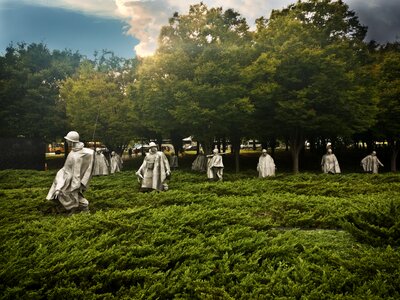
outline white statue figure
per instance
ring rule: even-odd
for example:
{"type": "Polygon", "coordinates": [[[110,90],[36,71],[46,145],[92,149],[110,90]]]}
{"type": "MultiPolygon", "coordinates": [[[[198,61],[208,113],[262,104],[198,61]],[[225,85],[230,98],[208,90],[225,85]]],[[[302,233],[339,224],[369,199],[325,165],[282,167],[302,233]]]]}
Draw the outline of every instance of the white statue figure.
{"type": "Polygon", "coordinates": [[[361,165],[363,168],[363,169],[365,172],[377,174],[379,166],[384,166],[377,157],[376,155],[376,151],[372,151],[372,153],[361,160],[361,165]]]}
{"type": "Polygon", "coordinates": [[[110,165],[110,173],[113,174],[117,172],[120,172],[122,169],[123,162],[120,156],[114,151],[111,152],[110,165]]]}
{"type": "Polygon", "coordinates": [[[94,150],[84,147],[84,144],[79,141],[79,134],[75,131],[70,131],[65,137],[66,140],[71,151],[68,155],[63,168],[58,171],[46,198],[48,200],[58,200],[67,211],[78,209],[79,210],[88,210],[89,201],[83,197],[83,193],[88,187],[92,173],[94,161],[94,150]]]}
{"type": "Polygon", "coordinates": [[[334,153],[333,155],[332,149],[328,148],[327,153],[322,157],[321,164],[322,170],[324,173],[328,173],[332,174],[341,173],[340,167],[337,159],[335,155],[334,153]]]}
{"type": "Polygon", "coordinates": [[[136,173],[140,181],[141,185],[141,191],[146,191],[155,190],[159,191],[168,190],[167,180],[171,173],[169,163],[167,158],[163,152],[157,150],[157,146],[154,142],[150,142],[149,147],[150,147],[149,151],[146,155],[140,168],[136,173]]]}
{"type": "Polygon", "coordinates": [[[102,152],[100,148],[96,148],[95,158],[93,172],[93,176],[100,175],[108,175],[109,173],[109,165],[108,161],[102,152]]]}
{"type": "Polygon", "coordinates": [[[276,167],[273,158],[268,154],[266,149],[263,149],[262,152],[261,156],[259,157],[259,161],[257,167],[257,171],[259,172],[259,176],[260,178],[264,178],[270,176],[275,176],[275,171],[276,167]]]}
{"type": "Polygon", "coordinates": [[[207,155],[208,159],[207,166],[207,175],[208,179],[222,181],[223,179],[223,169],[224,167],[222,157],[219,153],[218,149],[214,149],[212,155],[207,155]]]}
{"type": "Polygon", "coordinates": [[[169,160],[170,167],[172,170],[176,170],[178,167],[178,156],[174,154],[176,153],[174,152],[172,152],[169,160]]]}
{"type": "Polygon", "coordinates": [[[204,172],[207,170],[207,159],[204,153],[200,152],[199,154],[193,162],[192,165],[192,169],[193,171],[204,172]]]}

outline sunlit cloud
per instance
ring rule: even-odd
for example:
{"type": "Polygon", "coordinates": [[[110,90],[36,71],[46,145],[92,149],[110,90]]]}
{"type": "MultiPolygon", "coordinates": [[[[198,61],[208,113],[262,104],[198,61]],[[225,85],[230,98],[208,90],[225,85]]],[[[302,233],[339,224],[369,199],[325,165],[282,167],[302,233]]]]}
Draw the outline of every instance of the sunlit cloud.
{"type": "MultiPolygon", "coordinates": [[[[128,33],[141,41],[135,48],[137,56],[145,56],[153,54],[157,47],[157,43],[158,37],[161,27],[168,24],[168,19],[176,12],[183,14],[188,12],[190,5],[198,3],[200,1],[160,0],[156,1],[130,0],[114,0],[118,8],[118,13],[126,19],[129,25],[128,33]]],[[[202,2],[209,7],[223,7],[223,9],[232,8],[240,13],[247,19],[249,26],[253,26],[256,19],[262,16],[268,16],[273,8],[282,8],[293,1],[289,0],[274,0],[270,1],[260,0],[206,0],[202,2]]]]}
{"type": "Polygon", "coordinates": [[[145,1],[115,0],[117,7],[118,14],[120,14],[128,23],[129,27],[127,33],[137,38],[140,42],[135,48],[136,54],[139,56],[147,56],[153,54],[157,47],[157,41],[160,30],[162,26],[167,24],[169,18],[176,9],[176,7],[169,5],[167,1],[145,1]]]}
{"type": "MultiPolygon", "coordinates": [[[[153,54],[157,48],[157,42],[161,27],[168,24],[168,19],[176,12],[183,14],[188,13],[190,5],[198,3],[201,1],[184,0],[20,0],[30,4],[63,8],[108,18],[117,18],[123,20],[127,25],[124,29],[126,34],[130,35],[139,40],[139,44],[135,47],[135,51],[138,56],[147,56],[153,54]]],[[[400,1],[396,0],[344,0],[359,16],[361,22],[369,27],[368,38],[383,41],[394,40],[398,38],[400,25],[400,1]]],[[[254,28],[255,20],[261,16],[268,17],[273,9],[281,9],[298,0],[202,0],[209,7],[221,7],[225,9],[232,8],[245,17],[250,28],[254,28]]]]}

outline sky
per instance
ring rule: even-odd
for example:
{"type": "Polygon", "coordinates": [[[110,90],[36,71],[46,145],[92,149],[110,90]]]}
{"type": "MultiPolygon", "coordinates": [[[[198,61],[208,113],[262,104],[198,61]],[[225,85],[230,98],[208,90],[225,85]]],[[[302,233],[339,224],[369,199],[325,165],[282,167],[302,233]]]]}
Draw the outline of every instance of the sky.
{"type": "MultiPolygon", "coordinates": [[[[15,44],[20,42],[33,43],[43,42],[50,49],[70,49],[92,58],[95,51],[111,50],[118,56],[132,59],[135,55],[142,56],[152,55],[157,47],[157,40],[160,28],[168,23],[168,19],[176,12],[183,14],[188,13],[190,4],[195,4],[201,2],[190,0],[0,0],[0,54],[4,54],[6,48],[11,42],[15,44]]],[[[368,26],[367,40],[373,39],[380,43],[400,41],[400,0],[343,0],[349,7],[356,12],[362,24],[368,26]]],[[[262,16],[268,17],[272,9],[280,9],[297,0],[202,0],[209,7],[233,8],[245,17],[250,27],[254,27],[255,19],[262,16]]]]}

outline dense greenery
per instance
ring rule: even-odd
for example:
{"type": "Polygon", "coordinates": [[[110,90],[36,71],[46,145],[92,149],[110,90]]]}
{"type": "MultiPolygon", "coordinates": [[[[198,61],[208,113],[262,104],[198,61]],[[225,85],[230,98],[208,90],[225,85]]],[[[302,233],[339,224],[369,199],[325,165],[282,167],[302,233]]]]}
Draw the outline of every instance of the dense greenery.
{"type": "Polygon", "coordinates": [[[259,180],[254,170],[238,175],[227,173],[224,182],[210,183],[205,180],[205,175],[179,171],[173,173],[169,192],[140,194],[133,171],[127,171],[111,176],[93,178],[86,195],[90,202],[91,212],[68,216],[55,213],[51,204],[44,199],[56,172],[21,171],[7,170],[0,172],[0,240],[0,294],[2,299],[217,299],[398,299],[400,295],[400,230],[400,176],[391,174],[379,175],[353,174],[334,176],[306,173],[298,175],[281,174],[274,178],[259,180]]]}
{"type": "Polygon", "coordinates": [[[59,102],[59,85],[62,80],[74,74],[80,63],[81,55],[67,51],[49,50],[46,45],[33,43],[29,45],[23,43],[7,47],[4,57],[0,55],[0,137],[12,137],[21,136],[38,138],[48,141],[53,141],[57,138],[61,138],[66,130],[65,109],[59,102]]]}
{"type": "Polygon", "coordinates": [[[395,171],[400,146],[399,109],[399,43],[380,45],[365,42],[367,29],[344,1],[322,0],[304,0],[272,12],[270,16],[260,16],[253,31],[240,13],[228,8],[210,7],[201,2],[190,6],[187,13],[175,13],[160,31],[158,48],[153,56],[145,58],[122,59],[105,50],[90,60],[69,51],[50,51],[42,44],[10,46],[0,58],[0,129],[0,137],[37,137],[50,141],[64,136],[67,130],[73,129],[80,132],[83,140],[99,139],[111,149],[122,150],[130,140],[169,139],[176,148],[181,148],[183,137],[194,136],[208,153],[217,141],[230,144],[236,159],[236,171],[238,171],[241,139],[257,139],[274,151],[277,139],[289,145],[292,156],[292,171],[299,172],[301,153],[306,141],[313,147],[324,147],[327,141],[332,142],[335,149],[362,141],[368,143],[371,152],[376,141],[391,147],[391,170],[395,171]]]}
{"type": "Polygon", "coordinates": [[[118,150],[124,149],[135,134],[135,127],[131,125],[139,123],[133,111],[133,103],[126,96],[125,92],[127,81],[132,81],[131,76],[123,71],[134,69],[133,61],[125,60],[115,63],[112,55],[111,57],[95,63],[87,60],[82,63],[76,75],[67,79],[61,84],[60,91],[60,95],[66,109],[66,115],[69,122],[70,126],[80,133],[87,140],[100,140],[111,149],[118,150]]]}

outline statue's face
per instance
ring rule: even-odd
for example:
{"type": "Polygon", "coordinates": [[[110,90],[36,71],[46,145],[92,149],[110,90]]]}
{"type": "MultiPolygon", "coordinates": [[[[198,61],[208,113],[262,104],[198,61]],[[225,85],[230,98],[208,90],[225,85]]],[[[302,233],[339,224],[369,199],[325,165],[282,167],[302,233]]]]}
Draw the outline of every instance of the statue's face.
{"type": "Polygon", "coordinates": [[[151,153],[156,153],[157,152],[157,148],[155,147],[151,147],[150,150],[151,153]]]}
{"type": "Polygon", "coordinates": [[[71,148],[72,148],[73,144],[73,142],[68,140],[66,140],[67,142],[68,147],[71,148]]]}

